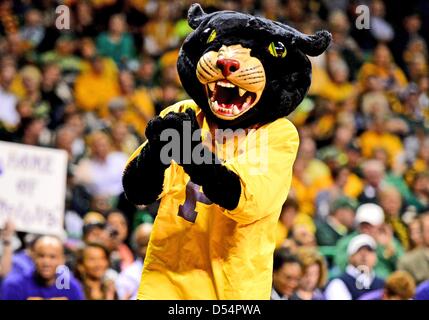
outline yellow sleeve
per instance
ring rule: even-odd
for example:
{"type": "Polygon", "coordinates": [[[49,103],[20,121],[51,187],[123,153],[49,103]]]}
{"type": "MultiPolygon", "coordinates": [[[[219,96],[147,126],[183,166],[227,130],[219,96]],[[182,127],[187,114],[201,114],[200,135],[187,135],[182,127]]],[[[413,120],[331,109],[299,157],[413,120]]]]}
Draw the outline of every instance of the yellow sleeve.
{"type": "Polygon", "coordinates": [[[238,205],[234,210],[225,210],[224,214],[237,222],[245,224],[251,223],[275,212],[279,213],[283,204],[287,197],[292,179],[292,169],[296,156],[299,144],[299,138],[298,133],[294,125],[287,118],[282,118],[260,128],[254,132],[249,134],[246,140],[246,151],[240,155],[226,162],[225,165],[239,176],[241,184],[241,193],[238,205]]]}

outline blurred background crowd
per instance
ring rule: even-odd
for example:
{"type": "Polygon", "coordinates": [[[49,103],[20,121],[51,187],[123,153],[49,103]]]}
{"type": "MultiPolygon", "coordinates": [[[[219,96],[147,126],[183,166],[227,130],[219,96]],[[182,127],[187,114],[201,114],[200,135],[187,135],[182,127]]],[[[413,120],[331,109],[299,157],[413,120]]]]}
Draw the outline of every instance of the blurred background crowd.
{"type": "MultiPolygon", "coordinates": [[[[229,9],[250,13],[286,23],[308,34],[325,27],[333,34],[333,42],[325,54],[311,59],[313,64],[313,81],[307,97],[289,117],[299,130],[301,142],[294,168],[291,192],[283,207],[276,232],[278,240],[274,260],[272,299],[429,299],[429,78],[428,59],[429,29],[429,2],[422,0],[231,0],[221,1],[200,1],[206,11],[229,9]],[[360,19],[355,7],[362,4],[369,7],[369,29],[361,29],[355,22],[360,19]]],[[[144,133],[147,122],[164,108],[187,97],[181,86],[176,69],[176,61],[181,42],[191,30],[186,21],[187,10],[193,1],[113,0],[13,0],[2,0],[0,4],[0,140],[65,150],[68,155],[67,190],[64,225],[66,233],[63,239],[14,231],[13,221],[9,221],[1,232],[0,251],[1,299],[61,298],[74,299],[135,299],[148,241],[158,204],[135,208],[124,196],[121,183],[122,172],[128,157],[145,140],[144,133]],[[63,3],[70,8],[70,30],[57,30],[55,7],[63,3]],[[68,267],[62,274],[57,272],[63,263],[68,267]]]]}

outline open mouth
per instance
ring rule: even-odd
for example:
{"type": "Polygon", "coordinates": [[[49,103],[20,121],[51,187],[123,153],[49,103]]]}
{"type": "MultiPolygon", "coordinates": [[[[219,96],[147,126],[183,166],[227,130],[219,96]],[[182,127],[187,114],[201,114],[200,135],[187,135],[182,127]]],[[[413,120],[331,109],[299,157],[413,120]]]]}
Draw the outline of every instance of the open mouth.
{"type": "Polygon", "coordinates": [[[235,118],[247,111],[252,107],[256,99],[256,93],[251,92],[241,88],[226,80],[219,80],[221,81],[212,82],[207,84],[207,88],[209,100],[209,104],[212,110],[216,115],[226,119],[231,118],[235,118]]]}

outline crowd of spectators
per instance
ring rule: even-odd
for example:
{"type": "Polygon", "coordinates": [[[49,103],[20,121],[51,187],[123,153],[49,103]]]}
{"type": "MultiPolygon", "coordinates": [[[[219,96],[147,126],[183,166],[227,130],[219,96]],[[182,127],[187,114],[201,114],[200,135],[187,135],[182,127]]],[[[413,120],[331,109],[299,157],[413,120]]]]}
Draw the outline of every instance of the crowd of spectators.
{"type": "MultiPolygon", "coordinates": [[[[227,0],[221,1],[201,0],[206,12],[228,8],[284,22],[308,34],[325,27],[333,34],[333,42],[323,55],[311,59],[313,66],[312,84],[306,98],[288,118],[297,126],[301,142],[294,168],[290,194],[282,209],[277,230],[277,247],[274,258],[272,299],[372,299],[429,299],[429,62],[428,58],[429,30],[429,2],[422,0],[227,0]],[[356,7],[362,4],[367,6],[369,15],[362,17],[356,7]],[[362,28],[362,19],[369,19],[369,28],[362,28]]],[[[125,199],[121,183],[122,173],[128,157],[144,140],[146,123],[164,108],[186,97],[177,74],[176,62],[181,42],[191,30],[186,21],[187,10],[193,1],[115,0],[5,0],[0,2],[0,140],[65,150],[68,156],[65,238],[16,232],[11,220],[1,230],[0,253],[0,298],[5,299],[135,299],[152,224],[156,216],[158,203],[137,208],[125,199]],[[64,3],[70,10],[70,29],[57,29],[55,8],[64,3]]]]}

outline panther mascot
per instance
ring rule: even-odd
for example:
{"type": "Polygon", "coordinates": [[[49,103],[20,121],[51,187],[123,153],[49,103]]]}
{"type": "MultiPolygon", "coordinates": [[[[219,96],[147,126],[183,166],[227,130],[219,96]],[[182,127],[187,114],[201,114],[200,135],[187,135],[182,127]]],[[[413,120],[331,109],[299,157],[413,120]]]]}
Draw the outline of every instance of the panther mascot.
{"type": "Polygon", "coordinates": [[[299,144],[297,129],[285,117],[295,109],[304,97],[311,83],[311,64],[307,56],[316,56],[324,52],[331,40],[330,32],[320,30],[313,35],[305,35],[286,25],[266,19],[232,11],[205,13],[199,4],[193,4],[188,11],[188,22],[193,30],[185,40],[179,54],[177,66],[182,85],[192,99],[179,102],[165,109],[148,123],[146,134],[147,141],[137,149],[129,159],[123,174],[123,184],[126,197],[135,205],[145,205],[161,200],[146,254],[138,299],[270,299],[274,252],[275,247],[275,231],[281,208],[287,197],[291,183],[292,169],[299,144]]]}

